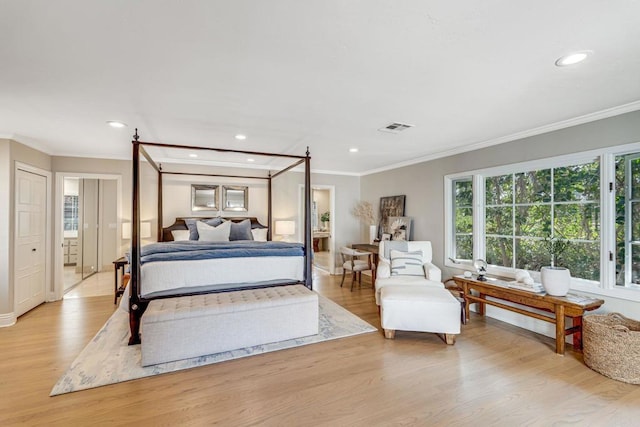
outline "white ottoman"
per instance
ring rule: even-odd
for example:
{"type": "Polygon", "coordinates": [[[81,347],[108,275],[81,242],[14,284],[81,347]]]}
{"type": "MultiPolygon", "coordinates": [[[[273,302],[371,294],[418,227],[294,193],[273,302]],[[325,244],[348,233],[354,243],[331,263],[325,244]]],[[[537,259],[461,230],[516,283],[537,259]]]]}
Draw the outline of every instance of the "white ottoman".
{"type": "Polygon", "coordinates": [[[301,285],[291,285],[257,289],[152,300],[141,319],[142,347],[142,366],[150,365],[211,354],[318,334],[319,326],[318,294],[301,285]]]}
{"type": "Polygon", "coordinates": [[[404,286],[398,285],[381,288],[381,325],[385,332],[385,338],[394,339],[396,330],[428,332],[443,334],[446,343],[451,345],[455,344],[455,335],[460,333],[460,302],[446,289],[428,286],[404,286]]]}

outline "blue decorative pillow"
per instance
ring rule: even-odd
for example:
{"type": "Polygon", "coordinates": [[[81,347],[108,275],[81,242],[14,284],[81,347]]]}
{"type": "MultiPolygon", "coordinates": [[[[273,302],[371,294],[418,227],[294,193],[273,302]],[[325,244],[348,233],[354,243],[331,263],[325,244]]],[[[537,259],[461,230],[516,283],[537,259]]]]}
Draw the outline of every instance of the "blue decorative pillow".
{"type": "MultiPolygon", "coordinates": [[[[197,228],[197,222],[202,220],[195,218],[191,219],[184,219],[185,223],[190,231],[189,240],[199,240],[199,234],[197,228]]],[[[219,225],[223,222],[222,218],[210,218],[212,219],[207,219],[203,221],[205,223],[210,226],[215,227],[219,225]]]]}
{"type": "Polygon", "coordinates": [[[231,223],[231,229],[229,237],[229,241],[240,240],[253,240],[253,236],[251,232],[251,222],[249,218],[238,223],[231,223]]]}

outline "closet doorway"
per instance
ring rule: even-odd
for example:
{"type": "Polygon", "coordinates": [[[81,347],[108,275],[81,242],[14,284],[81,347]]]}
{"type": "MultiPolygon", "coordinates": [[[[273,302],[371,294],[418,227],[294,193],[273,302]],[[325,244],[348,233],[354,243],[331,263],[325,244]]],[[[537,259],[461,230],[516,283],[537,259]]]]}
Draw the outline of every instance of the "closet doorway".
{"type": "Polygon", "coordinates": [[[16,162],[15,177],[15,204],[14,208],[15,226],[14,255],[14,304],[16,318],[49,299],[50,282],[47,278],[50,270],[51,258],[47,250],[50,243],[50,229],[51,223],[48,219],[50,215],[49,202],[51,195],[49,183],[51,176],[49,172],[32,166],[16,162]]]}
{"type": "Polygon", "coordinates": [[[64,206],[63,223],[64,247],[64,288],[65,292],[98,271],[98,229],[100,221],[98,204],[100,197],[99,180],[74,177],[65,177],[63,186],[64,206]]]}
{"type": "MultiPolygon", "coordinates": [[[[56,232],[61,251],[56,254],[56,295],[59,299],[66,293],[72,290],[76,293],[86,279],[100,272],[105,272],[97,276],[103,284],[102,274],[112,276],[113,262],[120,252],[120,236],[117,232],[120,221],[120,205],[121,185],[119,176],[64,173],[57,176],[57,202],[61,209],[56,213],[59,218],[56,222],[61,225],[56,232]]],[[[96,280],[92,278],[90,282],[94,288],[96,280]]]]}

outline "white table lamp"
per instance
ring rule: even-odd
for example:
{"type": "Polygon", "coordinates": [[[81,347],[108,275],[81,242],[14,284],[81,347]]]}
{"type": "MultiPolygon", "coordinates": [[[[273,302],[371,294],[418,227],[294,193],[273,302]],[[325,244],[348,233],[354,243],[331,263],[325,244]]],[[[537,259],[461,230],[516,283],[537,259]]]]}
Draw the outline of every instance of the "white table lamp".
{"type": "Polygon", "coordinates": [[[278,235],[283,236],[282,241],[288,241],[289,237],[295,234],[295,222],[288,220],[282,220],[278,221],[275,221],[275,234],[278,235]]]}

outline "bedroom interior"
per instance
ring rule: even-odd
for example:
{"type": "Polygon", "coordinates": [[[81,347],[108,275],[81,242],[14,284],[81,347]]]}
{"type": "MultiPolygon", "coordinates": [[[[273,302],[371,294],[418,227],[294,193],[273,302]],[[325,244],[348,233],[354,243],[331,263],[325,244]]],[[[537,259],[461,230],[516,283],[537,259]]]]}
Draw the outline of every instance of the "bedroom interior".
{"type": "MultiPolygon", "coordinates": [[[[274,0],[267,3],[188,0],[181,2],[2,1],[0,17],[3,61],[0,73],[0,216],[0,425],[170,424],[175,425],[635,425],[640,399],[638,355],[640,300],[635,182],[640,181],[640,35],[638,2],[569,1],[525,6],[509,2],[457,3],[439,1],[310,3],[274,0]],[[97,251],[72,265],[84,223],[78,218],[78,236],[65,232],[65,177],[97,183],[99,202],[97,251]],[[571,272],[568,295],[555,297],[517,288],[523,271],[545,293],[541,271],[557,254],[540,249],[545,238],[565,238],[573,245],[560,262],[571,272]],[[343,274],[340,247],[370,250],[371,268],[353,285],[343,274]],[[391,216],[410,221],[404,232],[385,230],[381,204],[402,196],[403,210],[391,216]],[[65,264],[89,277],[65,294],[65,264]],[[353,208],[364,201],[374,207],[373,219],[354,216],[353,208]],[[265,249],[285,255],[272,263],[253,256],[265,249]],[[152,145],[130,140],[136,126],[152,145]],[[290,261],[291,277],[284,278],[276,264],[290,261]],[[219,254],[220,248],[244,252],[242,259],[219,254]],[[237,280],[240,290],[209,292],[237,280]],[[299,305],[290,285],[304,288],[299,305]],[[288,156],[281,161],[255,155],[269,153],[288,156]],[[141,345],[135,344],[137,323],[142,322],[141,345]],[[303,158],[308,162],[269,178],[303,158]],[[581,62],[564,61],[569,53],[579,53],[581,62]],[[176,157],[172,146],[193,147],[176,157]],[[255,284],[257,273],[277,276],[255,284]],[[188,288],[173,288],[186,273],[188,288]],[[420,284],[432,279],[436,292],[420,284]],[[226,258],[181,259],[190,255],[226,258]],[[27,294],[34,308],[20,304],[27,294]],[[389,245],[401,254],[383,254],[389,245]],[[131,161],[137,146],[140,162],[131,161]]],[[[73,197],[66,206],[73,230],[73,197]]]]}

